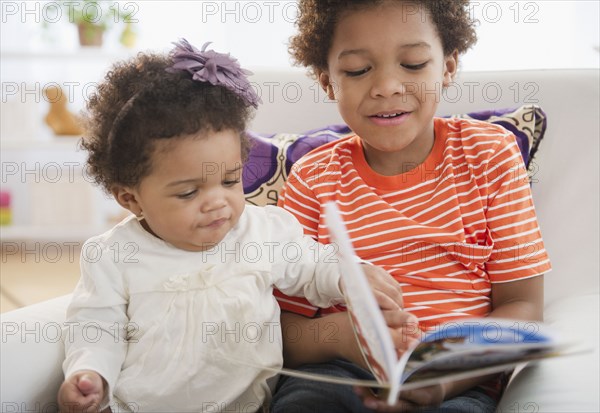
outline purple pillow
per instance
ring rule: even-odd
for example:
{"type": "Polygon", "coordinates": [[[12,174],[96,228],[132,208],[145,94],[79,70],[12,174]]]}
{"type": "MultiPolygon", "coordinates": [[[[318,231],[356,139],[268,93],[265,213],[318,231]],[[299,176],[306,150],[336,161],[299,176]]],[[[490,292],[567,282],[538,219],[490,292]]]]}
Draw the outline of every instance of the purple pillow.
{"type": "MultiPolygon", "coordinates": [[[[347,125],[331,125],[299,134],[278,133],[271,135],[260,135],[248,132],[253,145],[243,171],[243,184],[247,202],[256,205],[276,205],[279,193],[293,164],[304,155],[314,149],[324,144],[354,134],[347,125]]],[[[546,116],[542,109],[534,105],[527,105],[517,108],[482,111],[451,116],[461,118],[481,120],[500,125],[507,129],[515,135],[525,164],[531,175],[534,169],[532,161],[546,130],[546,116]]]]}

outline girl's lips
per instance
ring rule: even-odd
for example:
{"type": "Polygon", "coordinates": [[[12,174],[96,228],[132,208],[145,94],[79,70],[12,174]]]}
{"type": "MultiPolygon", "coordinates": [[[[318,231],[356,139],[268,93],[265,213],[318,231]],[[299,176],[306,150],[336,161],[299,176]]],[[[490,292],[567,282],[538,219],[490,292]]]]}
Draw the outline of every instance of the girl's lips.
{"type": "Polygon", "coordinates": [[[215,220],[204,226],[206,228],[214,229],[219,227],[223,225],[226,221],[227,223],[227,218],[222,218],[215,220]]]}
{"type": "Polygon", "coordinates": [[[379,126],[396,126],[401,124],[406,121],[406,119],[410,116],[411,112],[399,112],[395,113],[391,112],[387,112],[385,113],[369,116],[369,119],[374,123],[379,126]]]}

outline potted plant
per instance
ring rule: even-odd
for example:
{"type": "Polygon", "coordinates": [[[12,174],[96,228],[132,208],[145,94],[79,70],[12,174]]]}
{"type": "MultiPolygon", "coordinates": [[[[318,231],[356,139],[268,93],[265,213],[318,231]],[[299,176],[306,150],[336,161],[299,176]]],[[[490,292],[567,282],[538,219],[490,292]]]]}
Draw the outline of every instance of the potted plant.
{"type": "Polygon", "coordinates": [[[70,22],[75,24],[78,28],[79,42],[81,46],[101,46],[103,42],[103,36],[105,31],[113,24],[127,17],[112,3],[105,0],[81,0],[79,1],[65,1],[63,4],[67,10],[70,22]]]}

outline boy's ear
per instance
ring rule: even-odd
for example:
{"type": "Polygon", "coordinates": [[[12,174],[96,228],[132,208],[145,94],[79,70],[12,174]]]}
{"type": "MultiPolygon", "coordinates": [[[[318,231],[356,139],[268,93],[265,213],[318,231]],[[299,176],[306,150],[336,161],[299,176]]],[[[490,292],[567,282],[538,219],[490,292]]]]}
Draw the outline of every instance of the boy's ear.
{"type": "Polygon", "coordinates": [[[318,81],[330,100],[335,100],[335,95],[333,86],[329,75],[328,72],[324,71],[320,71],[318,74],[318,81]]]}
{"type": "Polygon", "coordinates": [[[452,53],[445,57],[443,87],[448,87],[453,81],[458,69],[458,51],[454,50],[452,53]]]}
{"type": "Polygon", "coordinates": [[[136,192],[130,188],[121,186],[114,186],[111,191],[116,201],[124,208],[130,211],[135,215],[139,217],[143,215],[142,209],[136,197],[136,192]]]}

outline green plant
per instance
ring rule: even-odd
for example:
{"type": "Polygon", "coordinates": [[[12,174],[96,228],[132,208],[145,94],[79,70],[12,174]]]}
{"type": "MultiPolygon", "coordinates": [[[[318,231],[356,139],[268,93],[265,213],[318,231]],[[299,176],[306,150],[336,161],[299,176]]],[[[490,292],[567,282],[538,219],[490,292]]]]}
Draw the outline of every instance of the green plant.
{"type": "Polygon", "coordinates": [[[124,15],[114,3],[104,0],[81,0],[77,1],[63,0],[63,5],[68,15],[69,21],[77,25],[83,25],[98,26],[104,29],[110,27],[112,23],[118,22],[120,18],[124,18],[124,15]]]}

